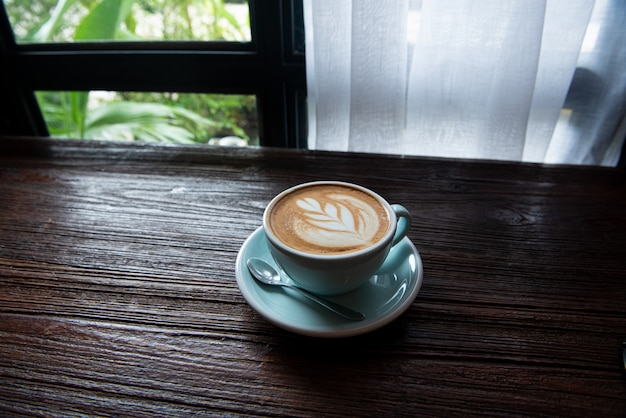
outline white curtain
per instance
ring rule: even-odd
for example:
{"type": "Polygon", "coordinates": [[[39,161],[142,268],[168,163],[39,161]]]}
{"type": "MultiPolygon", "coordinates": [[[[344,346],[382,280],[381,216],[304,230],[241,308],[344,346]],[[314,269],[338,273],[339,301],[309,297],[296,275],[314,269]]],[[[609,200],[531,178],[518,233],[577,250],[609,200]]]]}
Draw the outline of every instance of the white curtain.
{"type": "Polygon", "coordinates": [[[554,163],[616,165],[625,135],[626,93],[626,2],[617,0],[304,0],[309,120],[309,147],[313,149],[554,163]]]}

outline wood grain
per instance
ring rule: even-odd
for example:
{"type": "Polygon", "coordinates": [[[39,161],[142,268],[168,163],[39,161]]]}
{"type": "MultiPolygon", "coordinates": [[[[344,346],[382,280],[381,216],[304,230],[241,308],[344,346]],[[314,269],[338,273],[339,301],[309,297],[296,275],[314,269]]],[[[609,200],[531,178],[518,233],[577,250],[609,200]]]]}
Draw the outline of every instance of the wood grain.
{"type": "Polygon", "coordinates": [[[617,417],[626,415],[626,380],[621,363],[620,343],[626,340],[626,180],[624,170],[271,149],[223,149],[207,147],[176,147],[20,138],[0,138],[0,416],[592,416],[617,417]],[[264,207],[275,194],[292,185],[318,179],[347,180],[372,188],[391,202],[405,205],[415,217],[409,236],[420,251],[426,276],[417,300],[402,317],[380,330],[354,338],[321,340],[297,336],[267,323],[244,302],[234,279],[235,258],[243,242],[260,224],[264,207]]]}

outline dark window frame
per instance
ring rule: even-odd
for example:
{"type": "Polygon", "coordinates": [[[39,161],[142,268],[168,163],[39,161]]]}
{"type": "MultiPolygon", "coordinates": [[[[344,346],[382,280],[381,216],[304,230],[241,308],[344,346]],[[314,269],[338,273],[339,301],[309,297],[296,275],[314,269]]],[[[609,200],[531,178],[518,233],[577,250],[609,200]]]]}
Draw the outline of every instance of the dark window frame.
{"type": "Polygon", "coordinates": [[[301,0],[249,0],[251,23],[252,42],[108,42],[53,44],[16,44],[4,6],[0,3],[0,75],[2,82],[0,89],[0,134],[48,136],[48,132],[34,95],[36,90],[91,90],[253,94],[257,97],[260,144],[266,146],[306,148],[306,82],[304,52],[297,50],[298,31],[303,28],[301,0]]]}

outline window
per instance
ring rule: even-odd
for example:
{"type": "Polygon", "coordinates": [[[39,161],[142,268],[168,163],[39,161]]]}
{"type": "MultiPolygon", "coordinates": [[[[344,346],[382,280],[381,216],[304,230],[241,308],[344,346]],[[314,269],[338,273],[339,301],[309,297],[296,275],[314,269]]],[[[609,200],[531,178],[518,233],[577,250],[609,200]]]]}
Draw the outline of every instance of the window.
{"type": "MultiPolygon", "coordinates": [[[[100,16],[106,16],[119,23],[106,34],[96,33],[92,26],[81,22],[88,17],[81,2],[68,0],[40,0],[34,1],[3,0],[0,9],[0,75],[2,79],[0,95],[0,133],[28,135],[59,134],[47,112],[50,105],[71,98],[83,97],[83,107],[90,110],[87,101],[108,100],[115,96],[136,103],[140,97],[162,95],[155,102],[166,105],[174,100],[203,100],[232,99],[241,100],[246,112],[258,114],[258,127],[239,126],[237,132],[254,144],[273,146],[306,147],[305,107],[306,89],[303,47],[303,27],[301,0],[280,0],[248,1],[232,1],[188,2],[193,5],[210,4],[223,15],[218,19],[207,10],[187,9],[189,20],[206,19],[193,27],[204,27],[202,31],[191,30],[187,33],[164,33],[163,14],[152,13],[151,7],[172,7],[177,3],[161,0],[97,0],[100,16]],[[25,25],[27,19],[11,20],[9,11],[22,6],[20,13],[48,13],[57,30],[47,32],[25,25]],[[75,7],[75,21],[54,20],[55,13],[71,7],[75,7]],[[242,28],[232,22],[236,13],[249,15],[249,28],[242,28]],[[143,13],[141,23],[129,19],[119,5],[133,8],[136,16],[143,13]],[[113,19],[104,8],[117,3],[117,16],[113,19]],[[222,6],[231,9],[219,11],[222,6]]],[[[181,18],[181,13],[173,12],[165,18],[181,18]]],[[[207,141],[214,135],[209,131],[205,131],[207,141]]],[[[228,134],[227,130],[221,130],[217,135],[228,134]]]]}
{"type": "Polygon", "coordinates": [[[100,140],[159,142],[179,144],[207,143],[215,145],[228,145],[235,146],[258,145],[258,125],[255,96],[251,95],[219,94],[206,94],[158,92],[64,91],[36,91],[36,97],[50,135],[56,138],[95,139],[100,140]]]}
{"type": "Polygon", "coordinates": [[[190,0],[181,1],[161,0],[142,0],[132,1],[102,0],[88,3],[75,0],[3,0],[12,29],[17,44],[78,42],[91,41],[218,41],[251,42],[248,1],[243,0],[208,0],[204,1],[190,0]]]}

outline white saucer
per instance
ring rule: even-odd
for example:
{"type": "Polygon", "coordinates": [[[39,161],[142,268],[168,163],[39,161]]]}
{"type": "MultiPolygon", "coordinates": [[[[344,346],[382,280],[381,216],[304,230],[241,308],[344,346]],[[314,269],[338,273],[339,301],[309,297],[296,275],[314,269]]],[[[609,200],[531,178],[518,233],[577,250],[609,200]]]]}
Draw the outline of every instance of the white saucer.
{"type": "Polygon", "coordinates": [[[252,277],[246,266],[246,260],[251,257],[258,257],[276,266],[266,245],[264,233],[261,226],[247,238],[240,250],[236,262],[236,280],[242,294],[251,307],[267,320],[277,326],[292,332],[309,336],[330,338],[354,336],[375,330],[393,321],[408,309],[419,292],[423,278],[423,265],[417,249],[407,237],[393,248],[380,270],[364,285],[356,290],[346,294],[328,298],[365,314],[366,318],[362,321],[350,321],[335,314],[307,299],[292,289],[261,284],[252,277]]]}

